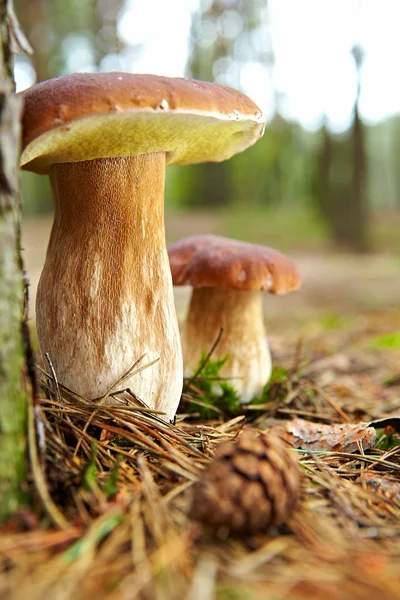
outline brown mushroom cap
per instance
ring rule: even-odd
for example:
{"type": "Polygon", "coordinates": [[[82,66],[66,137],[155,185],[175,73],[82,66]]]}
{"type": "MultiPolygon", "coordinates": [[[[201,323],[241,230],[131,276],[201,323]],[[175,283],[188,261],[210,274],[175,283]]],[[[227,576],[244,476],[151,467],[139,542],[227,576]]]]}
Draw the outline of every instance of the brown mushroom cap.
{"type": "Polygon", "coordinates": [[[35,85],[21,93],[24,100],[22,153],[21,167],[39,173],[48,173],[52,163],[75,162],[110,157],[118,157],[151,152],[166,152],[166,164],[186,164],[207,161],[220,162],[254,144],[264,131],[265,119],[259,108],[246,95],[225,86],[187,79],[113,72],[109,73],[78,73],[48,80],[35,85]]]}
{"type": "Polygon", "coordinates": [[[206,287],[218,287],[244,291],[265,290],[273,294],[284,294],[298,289],[301,284],[301,276],[292,261],[279,252],[271,248],[213,235],[199,235],[185,238],[170,246],[168,251],[173,282],[176,286],[188,284],[195,288],[206,287]]]}

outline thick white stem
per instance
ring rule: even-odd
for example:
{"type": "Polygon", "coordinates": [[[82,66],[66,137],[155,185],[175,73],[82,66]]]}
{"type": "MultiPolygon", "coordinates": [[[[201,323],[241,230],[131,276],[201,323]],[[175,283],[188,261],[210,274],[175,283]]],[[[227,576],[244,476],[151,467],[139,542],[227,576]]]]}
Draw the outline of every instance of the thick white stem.
{"type": "Polygon", "coordinates": [[[152,408],[166,412],[165,418],[171,419],[175,414],[182,388],[182,359],[169,265],[165,242],[163,197],[164,189],[165,155],[161,153],[125,158],[103,159],[77,163],[56,164],[52,167],[51,176],[55,205],[55,217],[46,259],[37,294],[37,331],[42,354],[49,353],[60,382],[86,398],[95,399],[101,397],[144,354],[143,365],[159,358],[157,363],[124,381],[121,387],[129,388],[152,408]]]}
{"type": "Polygon", "coordinates": [[[222,327],[223,334],[212,356],[215,359],[230,355],[220,373],[222,377],[233,378],[230,382],[240,395],[242,403],[247,403],[255,396],[260,394],[271,373],[271,358],[263,320],[262,303],[262,291],[241,291],[213,288],[199,288],[193,290],[187,318],[183,328],[182,339],[185,375],[189,376],[195,371],[201,358],[202,351],[209,352],[222,327]]]}

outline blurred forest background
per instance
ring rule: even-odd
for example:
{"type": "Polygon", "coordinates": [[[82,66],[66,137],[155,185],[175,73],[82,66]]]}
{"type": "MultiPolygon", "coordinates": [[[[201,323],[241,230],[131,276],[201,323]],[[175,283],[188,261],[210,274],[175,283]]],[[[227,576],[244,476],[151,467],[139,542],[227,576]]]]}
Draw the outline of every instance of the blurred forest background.
{"type": "MultiPolygon", "coordinates": [[[[400,51],[394,16],[400,16],[396,0],[381,3],[373,0],[120,0],[15,0],[15,10],[35,53],[31,56],[20,55],[16,60],[15,73],[18,89],[58,75],[79,71],[112,71],[150,72],[171,76],[188,76],[230,85],[250,95],[264,109],[268,120],[265,135],[254,147],[224,163],[167,168],[166,209],[168,242],[194,232],[217,233],[274,246],[282,250],[321,258],[319,268],[308,261],[303,266],[318,280],[334,268],[325,266],[324,257],[338,255],[337,271],[341,273],[349,252],[368,257],[357,259],[348,279],[358,279],[362,270],[369,274],[374,297],[382,295],[375,282],[376,274],[391,281],[396,277],[400,255],[400,98],[382,77],[386,70],[393,82],[395,75],[389,64],[400,51]],[[383,262],[379,257],[386,253],[390,258],[383,262]]],[[[43,261],[44,243],[37,249],[38,240],[46,241],[51,220],[52,203],[47,178],[23,173],[23,195],[28,263],[38,251],[38,262],[43,261]]]]}

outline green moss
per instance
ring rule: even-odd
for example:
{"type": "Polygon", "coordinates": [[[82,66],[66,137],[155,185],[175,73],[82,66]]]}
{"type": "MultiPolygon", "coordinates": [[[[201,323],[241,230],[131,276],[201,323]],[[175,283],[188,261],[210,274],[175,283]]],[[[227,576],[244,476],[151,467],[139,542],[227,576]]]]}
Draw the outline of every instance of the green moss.
{"type": "Polygon", "coordinates": [[[381,335],[373,337],[368,343],[368,346],[373,349],[397,350],[400,349],[400,331],[396,331],[388,334],[381,335]]]}
{"type": "MultiPolygon", "coordinates": [[[[227,361],[229,356],[214,360],[210,358],[206,361],[206,354],[204,350],[198,365],[196,377],[189,381],[191,385],[188,394],[193,398],[185,407],[185,412],[198,414],[201,419],[211,419],[220,416],[231,418],[244,413],[243,406],[240,402],[240,398],[234,386],[220,376],[220,371],[227,361]]],[[[265,385],[261,394],[253,398],[249,404],[253,406],[258,405],[262,406],[274,399],[285,396],[287,392],[288,373],[286,369],[278,366],[274,366],[270,379],[265,385]]]]}
{"type": "Polygon", "coordinates": [[[288,376],[288,373],[286,369],[282,367],[274,366],[272,370],[271,376],[269,380],[264,387],[262,392],[260,396],[256,396],[251,400],[250,405],[262,405],[266,404],[271,401],[272,397],[271,398],[272,394],[276,392],[276,389],[280,387],[284,388],[285,386],[282,385],[286,380],[288,376]]]}
{"type": "Polygon", "coordinates": [[[190,413],[198,413],[202,419],[208,419],[215,418],[221,414],[225,416],[232,417],[241,413],[241,406],[238,394],[233,386],[227,381],[220,377],[220,370],[224,366],[228,359],[228,355],[220,359],[214,360],[210,358],[206,361],[207,354],[203,351],[201,359],[198,366],[196,378],[192,382],[196,393],[192,401],[187,404],[186,411],[190,413]]]}
{"type": "Polygon", "coordinates": [[[16,242],[15,224],[11,211],[0,215],[0,408],[0,521],[6,519],[17,507],[26,502],[26,497],[22,485],[26,478],[26,438],[27,406],[23,378],[25,360],[22,338],[22,325],[23,284],[15,254],[16,242]]]}

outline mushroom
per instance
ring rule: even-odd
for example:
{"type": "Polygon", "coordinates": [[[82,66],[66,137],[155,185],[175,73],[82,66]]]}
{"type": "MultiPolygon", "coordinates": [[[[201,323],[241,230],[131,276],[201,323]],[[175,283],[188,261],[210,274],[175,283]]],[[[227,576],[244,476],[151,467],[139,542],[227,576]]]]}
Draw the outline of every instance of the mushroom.
{"type": "Polygon", "coordinates": [[[182,357],[164,231],[164,182],[166,165],[225,160],[254,143],[264,132],[264,117],[256,105],[240,92],[223,86],[193,80],[113,72],[69,75],[39,83],[22,93],[24,104],[21,166],[25,169],[50,176],[55,208],[55,216],[44,267],[38,287],[36,307],[37,334],[42,355],[48,352],[60,383],[91,401],[103,398],[141,356],[148,367],[124,380],[123,386],[171,419],[179,402],[182,386],[182,357]]]}
{"type": "Polygon", "coordinates": [[[213,358],[220,359],[227,356],[227,361],[220,370],[221,377],[232,378],[230,382],[237,391],[242,403],[247,403],[261,392],[271,375],[272,365],[263,317],[262,292],[267,291],[273,294],[284,294],[299,289],[301,282],[301,277],[294,264],[281,253],[271,248],[212,235],[199,235],[185,238],[170,246],[168,252],[174,286],[190,284],[193,288],[188,312],[182,333],[182,344],[185,376],[190,376],[196,371],[203,352],[211,350],[222,328],[222,335],[214,350],[213,358]]]}

